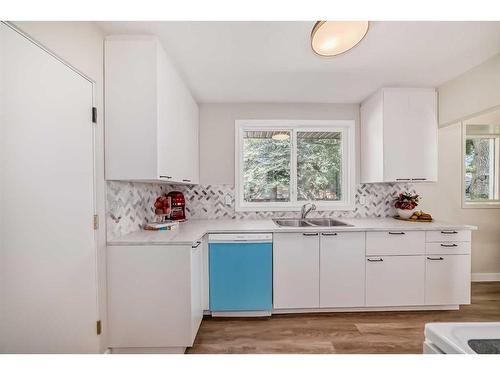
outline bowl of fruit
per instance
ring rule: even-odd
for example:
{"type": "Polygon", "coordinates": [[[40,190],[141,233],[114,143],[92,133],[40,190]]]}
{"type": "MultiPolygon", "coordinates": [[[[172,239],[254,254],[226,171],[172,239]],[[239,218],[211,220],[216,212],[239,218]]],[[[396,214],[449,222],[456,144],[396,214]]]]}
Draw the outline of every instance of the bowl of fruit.
{"type": "Polygon", "coordinates": [[[160,217],[160,221],[166,220],[170,215],[171,209],[170,197],[168,197],[164,195],[162,195],[157,198],[154,204],[154,210],[156,215],[160,217]]]}
{"type": "Polygon", "coordinates": [[[414,195],[410,193],[406,192],[404,193],[400,193],[393,203],[397,211],[398,216],[403,219],[409,219],[413,214],[419,202],[419,195],[414,195]]]}

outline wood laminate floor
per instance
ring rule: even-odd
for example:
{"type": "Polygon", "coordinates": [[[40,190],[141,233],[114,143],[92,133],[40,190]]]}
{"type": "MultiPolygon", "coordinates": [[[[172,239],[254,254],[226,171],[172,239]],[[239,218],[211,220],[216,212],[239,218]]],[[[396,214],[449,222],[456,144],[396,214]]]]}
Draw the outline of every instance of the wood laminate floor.
{"type": "Polygon", "coordinates": [[[274,315],[268,318],[204,318],[193,347],[188,349],[187,353],[358,353],[362,354],[375,353],[422,353],[422,345],[424,337],[424,324],[430,322],[467,321],[473,322],[488,321],[500,321],[500,282],[472,283],[472,304],[453,311],[333,313],[309,314],[288,314],[274,315]]]}

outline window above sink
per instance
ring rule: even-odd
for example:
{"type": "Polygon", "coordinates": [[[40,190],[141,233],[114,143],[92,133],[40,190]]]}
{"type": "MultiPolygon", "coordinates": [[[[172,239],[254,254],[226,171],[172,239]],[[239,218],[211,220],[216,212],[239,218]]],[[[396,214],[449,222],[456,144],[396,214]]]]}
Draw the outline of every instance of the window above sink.
{"type": "Polygon", "coordinates": [[[236,120],[235,152],[236,211],[290,211],[299,210],[304,203],[310,202],[315,203],[319,210],[354,210],[355,155],[354,151],[355,129],[355,122],[350,120],[312,120],[308,121],[286,120],[236,120]]]}

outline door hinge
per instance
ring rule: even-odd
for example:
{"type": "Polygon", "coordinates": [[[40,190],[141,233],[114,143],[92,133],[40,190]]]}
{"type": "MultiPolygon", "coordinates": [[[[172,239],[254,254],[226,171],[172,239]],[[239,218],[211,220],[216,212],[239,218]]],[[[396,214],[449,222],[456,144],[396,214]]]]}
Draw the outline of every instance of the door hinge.
{"type": "Polygon", "coordinates": [[[102,331],[102,325],[100,320],[96,321],[96,331],[97,335],[100,335],[102,331]]]}
{"type": "Polygon", "coordinates": [[[93,226],[94,230],[100,229],[99,228],[99,219],[98,215],[94,215],[93,218],[93,226]]]}
{"type": "Polygon", "coordinates": [[[96,124],[97,122],[97,109],[96,107],[92,107],[92,123],[96,124]]]}

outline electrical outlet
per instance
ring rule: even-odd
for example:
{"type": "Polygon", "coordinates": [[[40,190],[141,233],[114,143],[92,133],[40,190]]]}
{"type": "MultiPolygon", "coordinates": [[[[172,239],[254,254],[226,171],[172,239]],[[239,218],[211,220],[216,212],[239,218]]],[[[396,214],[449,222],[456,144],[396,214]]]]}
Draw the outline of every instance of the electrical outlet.
{"type": "Polygon", "coordinates": [[[360,196],[359,198],[359,202],[361,205],[365,205],[366,203],[366,197],[364,196],[360,196]]]}
{"type": "Polygon", "coordinates": [[[225,203],[227,206],[231,206],[232,202],[232,198],[231,195],[227,194],[225,196],[225,203]]]}

